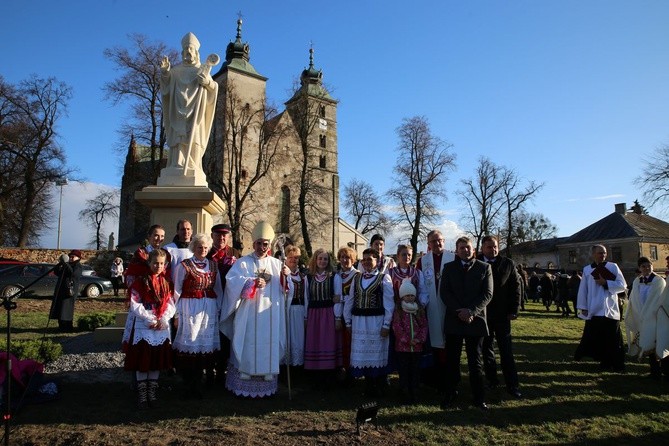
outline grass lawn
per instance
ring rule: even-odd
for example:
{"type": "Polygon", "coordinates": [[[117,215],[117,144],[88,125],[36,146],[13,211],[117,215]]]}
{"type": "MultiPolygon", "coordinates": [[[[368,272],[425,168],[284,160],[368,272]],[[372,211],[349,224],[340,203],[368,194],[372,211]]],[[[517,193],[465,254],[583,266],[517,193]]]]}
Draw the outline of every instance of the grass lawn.
{"type": "MultiPolygon", "coordinates": [[[[209,388],[203,401],[181,400],[181,380],[174,376],[162,376],[161,407],[144,411],[134,409],[134,395],[128,383],[62,382],[60,400],[38,405],[26,406],[13,418],[11,444],[22,445],[98,445],[136,444],[157,445],[262,444],[267,445],[356,444],[393,445],[397,444],[512,445],[665,445],[669,439],[669,383],[647,379],[648,364],[628,361],[626,374],[600,373],[595,362],[575,362],[572,358],[584,324],[581,320],[546,312],[541,304],[530,304],[513,326],[515,355],[524,398],[516,401],[506,394],[503,387],[487,392],[490,411],[482,412],[468,405],[471,396],[464,366],[458,407],[443,411],[439,407],[440,395],[432,388],[422,387],[417,406],[401,406],[395,391],[380,400],[379,427],[365,425],[360,436],[355,433],[355,408],[368,401],[362,396],[363,383],[359,382],[349,389],[324,390],[312,388],[303,375],[293,373],[293,399],[289,401],[286,385],[281,385],[278,394],[268,400],[237,399],[220,387],[209,388]]],[[[39,336],[43,331],[28,327],[21,321],[20,337],[39,336]]],[[[397,381],[394,375],[391,390],[396,390],[397,381]]],[[[32,315],[29,320],[40,320],[32,315]]]]}

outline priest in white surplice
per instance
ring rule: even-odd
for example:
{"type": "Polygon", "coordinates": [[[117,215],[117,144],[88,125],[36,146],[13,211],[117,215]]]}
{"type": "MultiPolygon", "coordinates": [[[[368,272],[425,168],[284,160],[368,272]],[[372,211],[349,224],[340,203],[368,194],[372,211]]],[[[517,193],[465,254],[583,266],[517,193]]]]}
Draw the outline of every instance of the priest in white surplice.
{"type": "Polygon", "coordinates": [[[279,260],[269,256],[271,242],[274,237],[274,231],[268,223],[260,221],[253,230],[253,252],[237,260],[226,276],[225,297],[221,313],[222,332],[231,340],[231,353],[226,380],[226,387],[236,395],[250,397],[262,397],[274,394],[277,390],[277,380],[280,362],[286,350],[285,295],[286,287],[292,286],[291,281],[285,279],[291,271],[279,260]]]}
{"type": "Polygon", "coordinates": [[[586,321],[580,343],[575,354],[575,359],[579,360],[586,355],[600,362],[600,370],[624,371],[625,354],[620,323],[621,317],[618,298],[618,294],[626,290],[626,282],[620,269],[615,263],[605,261],[607,253],[606,248],[602,245],[596,245],[591,248],[592,264],[584,267],[583,276],[578,291],[577,306],[578,316],[586,321]]]}

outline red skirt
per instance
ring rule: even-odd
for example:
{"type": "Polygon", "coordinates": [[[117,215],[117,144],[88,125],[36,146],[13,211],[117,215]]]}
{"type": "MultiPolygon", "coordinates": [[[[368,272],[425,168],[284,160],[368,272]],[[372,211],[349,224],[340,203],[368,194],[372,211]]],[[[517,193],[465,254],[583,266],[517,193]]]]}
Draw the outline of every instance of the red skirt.
{"type": "Polygon", "coordinates": [[[144,340],[142,340],[133,345],[127,344],[124,365],[125,371],[135,371],[144,372],[165,370],[172,369],[173,365],[173,353],[171,344],[169,340],[165,340],[164,344],[157,346],[153,346],[144,340]]]}

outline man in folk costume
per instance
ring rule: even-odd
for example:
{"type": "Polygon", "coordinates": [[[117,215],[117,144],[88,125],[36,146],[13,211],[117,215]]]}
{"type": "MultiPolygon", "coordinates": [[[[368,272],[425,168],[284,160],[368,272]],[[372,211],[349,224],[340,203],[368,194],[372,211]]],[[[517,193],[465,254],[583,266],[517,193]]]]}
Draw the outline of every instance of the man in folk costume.
{"type": "MultiPolygon", "coordinates": [[[[164,227],[158,224],[150,226],[145,243],[136,250],[131,259],[127,268],[123,272],[126,288],[129,289],[135,277],[150,274],[150,270],[148,260],[150,253],[155,250],[160,249],[163,243],[165,235],[164,227]]],[[[171,259],[170,255],[165,249],[166,258],[166,262],[161,274],[171,283],[172,277],[169,266],[171,259]]]]}
{"type": "Polygon", "coordinates": [[[395,263],[394,259],[390,256],[384,256],[385,241],[384,237],[380,234],[374,234],[371,239],[370,243],[370,247],[378,251],[379,255],[378,265],[377,267],[380,273],[386,273],[389,269],[395,267],[395,263]]]}
{"type": "MultiPolygon", "coordinates": [[[[212,247],[207,255],[207,258],[215,261],[216,263],[223,290],[225,290],[225,277],[234,263],[237,259],[235,251],[230,245],[232,238],[232,233],[230,225],[226,224],[215,224],[211,229],[212,247]]],[[[210,384],[215,380],[220,383],[224,382],[225,372],[230,352],[230,341],[223,333],[219,331],[221,348],[216,359],[215,368],[207,370],[207,383],[210,384]]]]}
{"type": "Polygon", "coordinates": [[[286,352],[286,344],[285,295],[292,290],[292,281],[286,279],[291,270],[279,260],[269,255],[271,243],[275,236],[273,228],[266,221],[260,221],[253,230],[253,252],[237,260],[227,274],[225,296],[221,313],[222,331],[231,341],[231,352],[226,380],[226,388],[238,396],[255,397],[263,397],[272,395],[277,391],[279,366],[286,352]]]}
{"type": "Polygon", "coordinates": [[[646,257],[639,257],[638,264],[641,275],[634,280],[625,319],[629,355],[640,359],[644,356],[648,356],[650,367],[650,377],[654,379],[660,379],[663,373],[669,380],[669,290],[667,290],[665,280],[654,273],[651,261],[646,257]]]}
{"type": "Polygon", "coordinates": [[[621,316],[619,307],[618,294],[626,290],[626,282],[619,267],[614,263],[605,261],[607,253],[604,245],[596,245],[591,248],[592,264],[584,267],[583,276],[579,288],[577,300],[577,307],[580,318],[586,320],[582,337],[574,358],[579,361],[583,356],[589,356],[600,362],[600,368],[604,370],[623,371],[625,358],[620,321],[621,316]]]}
{"type": "MultiPolygon", "coordinates": [[[[416,266],[423,273],[426,289],[429,295],[429,302],[426,308],[428,322],[429,344],[432,348],[435,376],[442,377],[445,369],[444,328],[445,314],[445,306],[439,296],[441,276],[444,266],[455,258],[453,253],[445,252],[445,241],[441,232],[437,230],[431,230],[427,236],[428,252],[419,259],[416,266]]],[[[440,379],[436,382],[443,383],[440,379]]]]}
{"type": "Polygon", "coordinates": [[[344,308],[344,319],[347,331],[351,332],[351,354],[350,359],[351,373],[353,377],[365,376],[366,384],[366,395],[372,397],[379,396],[387,375],[387,369],[389,345],[389,334],[394,308],[392,281],[388,275],[380,272],[377,268],[379,257],[379,252],[372,248],[368,248],[363,251],[362,268],[361,273],[356,274],[350,289],[350,295],[345,299],[344,308]]]}

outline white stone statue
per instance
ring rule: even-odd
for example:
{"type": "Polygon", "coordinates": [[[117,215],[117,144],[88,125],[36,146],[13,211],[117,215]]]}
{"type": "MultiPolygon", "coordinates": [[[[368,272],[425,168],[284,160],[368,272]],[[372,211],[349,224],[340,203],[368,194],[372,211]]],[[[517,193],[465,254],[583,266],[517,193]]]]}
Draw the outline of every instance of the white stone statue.
{"type": "Polygon", "coordinates": [[[163,114],[163,122],[166,133],[166,141],[169,148],[169,156],[167,166],[162,170],[157,185],[169,185],[206,186],[206,179],[202,167],[202,157],[206,150],[214,116],[218,89],[218,85],[211,76],[211,68],[220,62],[220,57],[215,54],[209,55],[204,65],[200,63],[199,51],[200,43],[194,34],[189,32],[182,38],[182,63],[174,67],[170,67],[170,61],[166,55],[161,62],[161,87],[163,114]]]}

